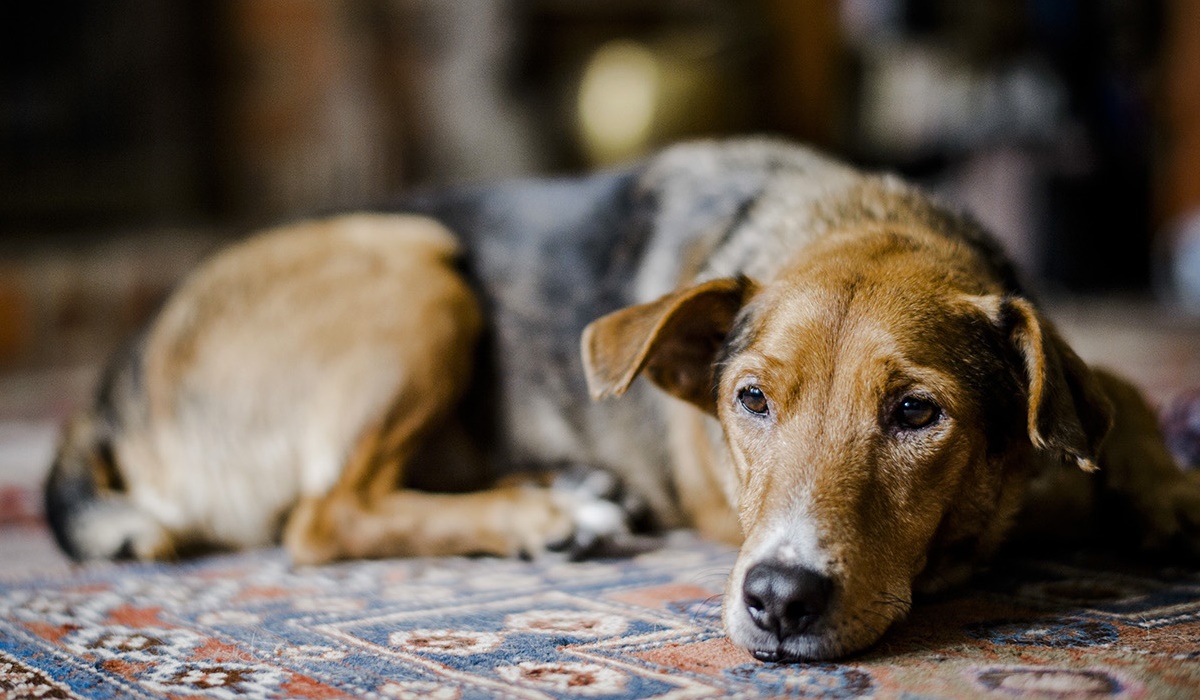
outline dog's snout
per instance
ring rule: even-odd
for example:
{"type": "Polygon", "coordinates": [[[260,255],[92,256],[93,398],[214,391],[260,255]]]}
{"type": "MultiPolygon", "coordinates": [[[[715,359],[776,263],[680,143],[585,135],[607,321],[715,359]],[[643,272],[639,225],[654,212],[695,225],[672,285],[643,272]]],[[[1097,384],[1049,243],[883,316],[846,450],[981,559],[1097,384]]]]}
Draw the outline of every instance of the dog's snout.
{"type": "Polygon", "coordinates": [[[833,582],[827,577],[809,568],[775,561],[758,562],[748,570],[743,585],[743,599],[750,617],[760,629],[773,633],[781,641],[803,632],[824,613],[828,605],[833,582]]]}

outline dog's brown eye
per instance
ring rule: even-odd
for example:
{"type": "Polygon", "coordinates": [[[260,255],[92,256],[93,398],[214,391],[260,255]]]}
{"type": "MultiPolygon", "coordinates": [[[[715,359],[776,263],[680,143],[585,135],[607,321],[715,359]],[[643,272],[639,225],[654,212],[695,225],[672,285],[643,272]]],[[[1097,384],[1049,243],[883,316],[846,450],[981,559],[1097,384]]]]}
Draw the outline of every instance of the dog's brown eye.
{"type": "Polygon", "coordinates": [[[926,399],[911,396],[903,399],[897,407],[895,414],[896,422],[903,428],[914,430],[927,427],[937,420],[941,413],[940,408],[932,402],[926,399]]]}
{"type": "Polygon", "coordinates": [[[743,387],[738,394],[738,400],[742,407],[751,413],[758,415],[767,415],[769,407],[767,399],[762,390],[757,386],[752,386],[743,387]]]}

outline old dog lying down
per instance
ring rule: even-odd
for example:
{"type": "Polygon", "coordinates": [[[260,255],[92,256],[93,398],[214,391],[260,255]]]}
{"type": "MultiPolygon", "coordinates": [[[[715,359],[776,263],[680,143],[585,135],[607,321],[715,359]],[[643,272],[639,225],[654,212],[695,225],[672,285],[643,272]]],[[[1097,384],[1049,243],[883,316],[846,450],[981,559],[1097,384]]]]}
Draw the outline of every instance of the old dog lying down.
{"type": "Polygon", "coordinates": [[[864,649],[908,611],[913,592],[961,582],[1008,536],[1052,518],[1056,536],[1087,531],[1097,515],[1128,518],[1146,545],[1194,547],[1200,527],[1200,489],[1171,463],[1144,402],[1121,380],[1087,368],[1019,289],[1010,266],[981,230],[895,178],[866,175],[796,145],[755,140],[683,144],[626,170],[574,180],[514,183],[412,198],[396,214],[356,215],[298,224],[253,237],[220,253],[185,282],[142,336],[112,364],[92,409],[69,422],[47,489],[47,509],[62,547],[77,558],[166,558],[195,546],[251,547],[280,540],[298,563],[399,555],[519,554],[620,536],[635,519],[662,527],[687,526],[742,546],[723,601],[730,638],[762,660],[823,659],[864,649]]]}

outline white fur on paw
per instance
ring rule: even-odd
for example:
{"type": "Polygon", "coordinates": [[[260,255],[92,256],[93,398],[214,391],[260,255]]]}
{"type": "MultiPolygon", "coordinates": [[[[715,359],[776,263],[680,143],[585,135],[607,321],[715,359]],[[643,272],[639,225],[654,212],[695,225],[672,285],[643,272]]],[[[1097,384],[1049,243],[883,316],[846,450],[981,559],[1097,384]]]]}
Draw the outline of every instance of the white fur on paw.
{"type": "Polygon", "coordinates": [[[587,493],[581,490],[555,492],[554,497],[557,504],[570,518],[574,525],[574,532],[570,546],[571,551],[577,553],[585,552],[601,542],[614,540],[630,534],[624,510],[617,504],[587,493]]]}
{"type": "Polygon", "coordinates": [[[610,501],[596,499],[581,502],[572,513],[573,519],[579,531],[590,535],[596,538],[610,538],[629,533],[625,520],[625,514],[621,507],[610,501]]]}

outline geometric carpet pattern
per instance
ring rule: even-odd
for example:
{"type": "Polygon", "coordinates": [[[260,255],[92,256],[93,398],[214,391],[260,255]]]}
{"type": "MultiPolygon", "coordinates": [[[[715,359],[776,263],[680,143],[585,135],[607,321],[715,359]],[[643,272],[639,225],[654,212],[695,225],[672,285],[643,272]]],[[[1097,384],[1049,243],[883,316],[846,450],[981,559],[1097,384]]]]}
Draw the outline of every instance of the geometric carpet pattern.
{"type": "Polygon", "coordinates": [[[76,568],[66,576],[0,580],[0,697],[425,698],[859,698],[1093,698],[1196,697],[1200,692],[1200,575],[1183,571],[1136,571],[1044,561],[1002,561],[977,584],[938,600],[924,601],[874,649],[840,663],[780,665],[759,663],[725,641],[720,622],[721,589],[735,552],[676,532],[657,549],[631,558],[573,563],[552,555],[531,562],[484,558],[397,559],[293,569],[278,549],[208,557],[177,564],[102,564],[76,568]]]}

